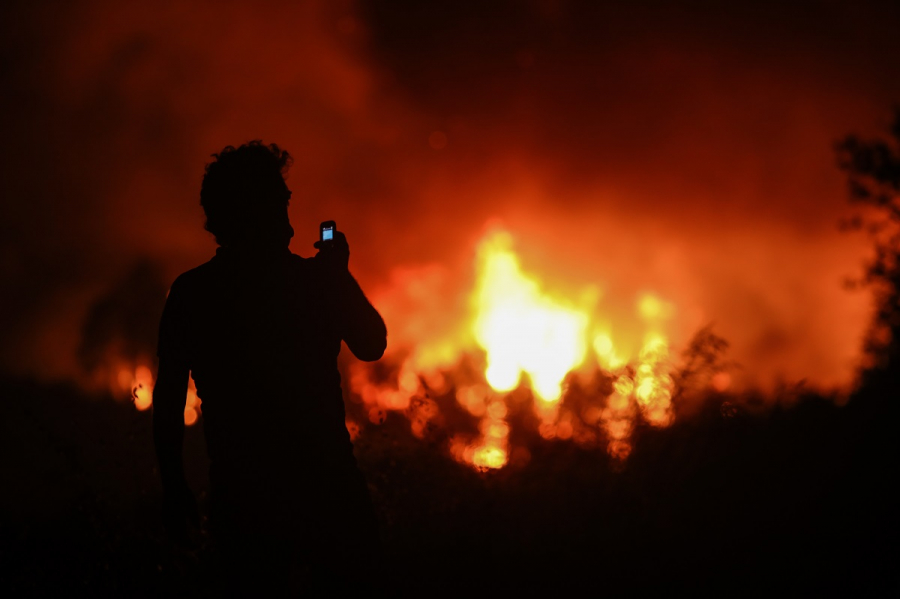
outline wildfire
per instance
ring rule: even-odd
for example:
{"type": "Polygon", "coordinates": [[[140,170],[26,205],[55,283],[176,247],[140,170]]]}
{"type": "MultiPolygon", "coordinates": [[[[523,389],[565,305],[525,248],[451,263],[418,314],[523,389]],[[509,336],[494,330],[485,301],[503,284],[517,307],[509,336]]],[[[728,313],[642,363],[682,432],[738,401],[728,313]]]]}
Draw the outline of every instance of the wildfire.
{"type": "Polygon", "coordinates": [[[586,331],[589,320],[588,314],[542,292],[537,281],[524,274],[512,249],[512,238],[508,233],[500,232],[488,237],[481,245],[478,256],[479,274],[475,293],[476,315],[474,323],[474,339],[486,351],[487,367],[484,375],[491,387],[498,392],[510,391],[518,385],[522,374],[528,374],[535,395],[541,400],[552,404],[560,399],[564,377],[583,362],[586,352],[586,331]]]}
{"type": "Polygon", "coordinates": [[[487,387],[481,384],[460,388],[456,395],[457,400],[471,415],[480,418],[479,428],[480,438],[475,440],[469,439],[462,435],[456,435],[450,440],[450,453],[458,460],[481,469],[501,468],[508,462],[508,437],[510,428],[506,421],[507,407],[503,398],[494,393],[487,387]]]}
{"type": "MultiPolygon", "coordinates": [[[[668,342],[663,330],[675,307],[652,293],[643,294],[636,302],[637,325],[645,329],[644,340],[635,356],[617,344],[597,312],[595,292],[577,294],[584,299],[580,305],[543,289],[539,279],[523,270],[508,231],[493,231],[484,238],[476,251],[476,277],[467,321],[458,326],[467,334],[451,340],[427,338],[424,330],[416,326],[416,338],[405,340],[412,346],[401,363],[396,381],[374,382],[370,366],[354,364],[350,386],[369,411],[369,421],[379,425],[388,410],[403,411],[411,421],[412,432],[420,438],[443,421],[440,406],[449,411],[448,398],[477,420],[478,436],[448,431],[450,454],[456,459],[481,470],[505,467],[511,456],[508,394],[523,385],[529,388],[533,397],[532,407],[541,437],[592,445],[604,437],[609,454],[624,460],[631,451],[630,436],[638,417],[659,428],[672,423],[672,380],[668,342]],[[579,408],[566,406],[566,377],[600,371],[611,382],[612,392],[594,389],[579,408]],[[483,367],[474,381],[464,365],[464,356],[481,356],[483,367]],[[596,360],[588,360],[591,348],[596,360]],[[441,359],[422,359],[439,354],[441,359]]],[[[439,293],[430,294],[420,288],[420,279],[414,292],[402,284],[379,297],[375,304],[388,307],[402,302],[407,309],[397,316],[407,318],[410,307],[397,297],[414,295],[425,301],[435,301],[439,293]]]]}
{"type": "MultiPolygon", "coordinates": [[[[535,275],[525,272],[513,247],[513,236],[504,230],[487,233],[475,252],[475,278],[464,320],[435,333],[429,325],[439,318],[442,277],[435,268],[397,270],[390,286],[374,299],[387,321],[389,331],[399,330],[384,361],[388,368],[353,361],[349,374],[351,399],[363,405],[364,421],[349,417],[346,426],[355,440],[367,426],[383,424],[389,412],[402,413],[409,421],[411,434],[422,439],[444,430],[453,459],[482,470],[503,468],[512,456],[530,456],[527,447],[511,447],[511,394],[519,388],[532,396],[530,408],[537,423],[537,433],[546,440],[568,441],[590,446],[603,442],[609,454],[624,461],[631,452],[631,434],[639,418],[657,428],[668,426],[673,420],[672,397],[674,388],[665,325],[676,309],[657,295],[646,293],[637,298],[632,329],[644,329],[639,351],[633,353],[617,342],[597,304],[599,295],[591,286],[578,295],[580,303],[546,290],[535,275]],[[454,408],[475,423],[476,434],[463,432],[448,423],[454,408]],[[570,376],[583,381],[577,399],[567,390],[570,376]]],[[[145,411],[152,403],[153,376],[148,367],[120,371],[120,384],[128,380],[136,408],[145,411]]],[[[201,403],[191,379],[185,407],[185,425],[197,422],[201,403]]]]}

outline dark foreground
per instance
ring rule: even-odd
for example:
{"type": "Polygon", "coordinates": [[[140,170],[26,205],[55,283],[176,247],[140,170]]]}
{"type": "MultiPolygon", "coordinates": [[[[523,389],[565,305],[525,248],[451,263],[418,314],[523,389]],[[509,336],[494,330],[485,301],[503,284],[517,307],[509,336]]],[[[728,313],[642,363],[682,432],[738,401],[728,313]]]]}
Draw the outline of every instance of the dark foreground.
{"type": "MultiPolygon", "coordinates": [[[[483,475],[450,461],[439,442],[425,444],[411,437],[401,416],[365,432],[356,448],[378,509],[385,546],[385,576],[402,596],[532,596],[540,593],[597,595],[692,590],[727,594],[839,592],[868,595],[896,595],[900,588],[897,560],[897,393],[883,385],[880,392],[864,392],[843,409],[816,397],[803,398],[796,407],[759,414],[723,412],[715,399],[699,414],[662,431],[638,430],[634,452],[624,467],[617,467],[600,450],[586,451],[567,443],[534,443],[529,464],[483,475]]],[[[160,495],[150,439],[150,415],[111,400],[90,399],[69,388],[8,381],[0,384],[3,491],[0,495],[0,594],[7,596],[119,595],[124,596],[206,596],[211,577],[204,537],[197,551],[175,550],[164,541],[159,516],[160,495]]],[[[188,474],[202,504],[206,498],[202,430],[189,427],[185,446],[188,474]]]]}

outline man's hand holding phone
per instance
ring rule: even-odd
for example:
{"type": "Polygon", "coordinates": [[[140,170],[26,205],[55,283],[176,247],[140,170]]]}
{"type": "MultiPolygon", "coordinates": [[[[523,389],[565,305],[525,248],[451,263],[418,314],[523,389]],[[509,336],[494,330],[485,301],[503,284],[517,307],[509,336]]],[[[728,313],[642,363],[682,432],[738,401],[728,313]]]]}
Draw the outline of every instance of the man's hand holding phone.
{"type": "Polygon", "coordinates": [[[319,250],[316,255],[316,259],[327,265],[327,267],[335,272],[341,271],[348,272],[349,257],[350,253],[348,244],[345,235],[336,229],[335,221],[326,221],[320,224],[320,239],[314,243],[314,247],[319,250]]]}

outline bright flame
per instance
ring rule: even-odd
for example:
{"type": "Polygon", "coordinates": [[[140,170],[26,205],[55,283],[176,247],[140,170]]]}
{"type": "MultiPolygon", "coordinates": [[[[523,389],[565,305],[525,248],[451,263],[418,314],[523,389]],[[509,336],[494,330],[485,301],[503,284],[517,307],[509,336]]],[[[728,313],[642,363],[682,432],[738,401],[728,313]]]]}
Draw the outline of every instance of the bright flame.
{"type": "Polygon", "coordinates": [[[140,365],[135,370],[134,377],[132,383],[132,394],[135,407],[141,411],[147,410],[152,404],[152,395],[154,384],[153,376],[151,370],[146,366],[140,365]]]}
{"type": "Polygon", "coordinates": [[[625,360],[619,356],[615,349],[611,336],[604,332],[596,335],[593,342],[593,347],[596,354],[600,361],[601,365],[610,370],[615,370],[621,367],[625,364],[625,360]]]}
{"type": "Polygon", "coordinates": [[[481,470],[502,468],[508,461],[509,448],[508,439],[510,428],[505,419],[508,411],[505,401],[483,385],[475,385],[470,387],[463,387],[458,390],[456,396],[458,402],[473,416],[480,418],[479,429],[481,436],[475,440],[468,439],[462,435],[456,435],[451,440],[451,453],[457,460],[471,465],[481,470]]]}
{"type": "Polygon", "coordinates": [[[585,334],[589,320],[586,313],[542,292],[539,283],[522,273],[517,256],[513,253],[511,236],[505,232],[496,232],[483,241],[478,254],[479,274],[475,295],[477,314],[474,323],[475,340],[487,353],[486,379],[493,389],[501,393],[516,388],[523,373],[528,373],[534,393],[545,402],[557,402],[562,394],[562,383],[566,375],[582,363],[586,352],[585,334]]]}
{"type": "Polygon", "coordinates": [[[640,361],[635,378],[635,397],[645,419],[654,426],[667,426],[672,420],[671,404],[672,390],[674,384],[670,376],[666,373],[667,366],[665,362],[668,355],[668,347],[665,339],[660,335],[650,335],[640,353],[640,361]]]}

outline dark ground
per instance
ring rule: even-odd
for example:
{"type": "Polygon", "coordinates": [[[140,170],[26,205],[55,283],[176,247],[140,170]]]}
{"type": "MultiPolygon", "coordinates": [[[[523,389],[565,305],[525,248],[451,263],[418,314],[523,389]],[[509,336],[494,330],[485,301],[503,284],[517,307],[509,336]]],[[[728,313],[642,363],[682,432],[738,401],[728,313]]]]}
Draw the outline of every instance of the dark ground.
{"type": "MultiPolygon", "coordinates": [[[[727,595],[834,592],[864,596],[897,595],[900,585],[897,563],[897,395],[892,376],[885,375],[842,408],[812,396],[791,407],[755,415],[745,410],[723,417],[720,400],[710,399],[705,410],[664,430],[637,430],[634,451],[624,467],[616,467],[601,450],[582,450],[570,443],[534,442],[528,465],[482,474],[452,462],[439,447],[412,439],[401,416],[393,415],[382,428],[370,427],[357,443],[357,455],[369,481],[382,525],[388,575],[403,596],[498,596],[583,593],[587,596],[689,590],[727,595]]],[[[127,403],[88,398],[71,388],[8,380],[0,383],[2,458],[0,594],[6,596],[123,595],[203,596],[209,572],[207,551],[175,551],[164,541],[159,514],[160,493],[152,450],[149,412],[140,413],[127,403]]],[[[203,505],[206,486],[202,429],[189,427],[185,447],[189,478],[203,505]]]]}

